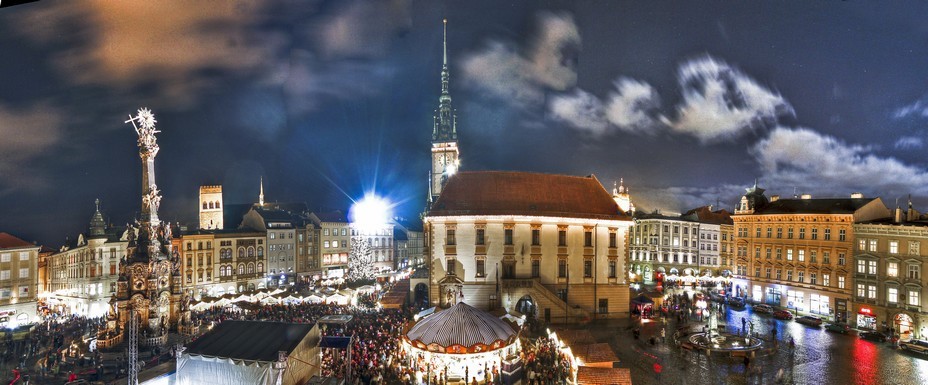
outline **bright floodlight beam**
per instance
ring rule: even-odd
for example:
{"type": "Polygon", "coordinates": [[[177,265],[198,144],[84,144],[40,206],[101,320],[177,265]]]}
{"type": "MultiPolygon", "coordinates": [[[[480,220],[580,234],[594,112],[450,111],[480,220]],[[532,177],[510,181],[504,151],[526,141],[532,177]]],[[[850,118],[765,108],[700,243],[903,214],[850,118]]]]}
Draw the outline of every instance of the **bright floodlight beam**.
{"type": "Polygon", "coordinates": [[[363,230],[373,230],[378,229],[389,223],[392,216],[392,205],[385,198],[369,193],[351,207],[349,214],[351,220],[355,225],[363,230]]]}

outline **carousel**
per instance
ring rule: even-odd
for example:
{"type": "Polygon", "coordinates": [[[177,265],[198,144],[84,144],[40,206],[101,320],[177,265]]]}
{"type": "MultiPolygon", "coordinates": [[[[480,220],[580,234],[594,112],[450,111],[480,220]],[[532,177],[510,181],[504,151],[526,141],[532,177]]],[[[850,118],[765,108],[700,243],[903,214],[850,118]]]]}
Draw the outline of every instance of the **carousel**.
{"type": "Polygon", "coordinates": [[[521,348],[519,340],[519,331],[515,325],[461,302],[447,309],[436,311],[420,319],[410,327],[403,337],[400,346],[409,366],[415,368],[418,384],[433,383],[437,380],[443,383],[471,383],[475,378],[480,385],[493,378],[493,372],[505,377],[515,367],[521,367],[519,355],[521,348]]]}

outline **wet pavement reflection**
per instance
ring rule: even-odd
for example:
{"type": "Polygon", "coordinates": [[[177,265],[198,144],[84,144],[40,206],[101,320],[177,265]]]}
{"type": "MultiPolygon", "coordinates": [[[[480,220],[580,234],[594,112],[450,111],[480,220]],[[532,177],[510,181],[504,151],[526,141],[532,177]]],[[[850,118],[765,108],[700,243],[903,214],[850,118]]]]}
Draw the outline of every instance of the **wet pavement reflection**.
{"type": "MultiPolygon", "coordinates": [[[[750,371],[746,373],[743,358],[734,358],[721,354],[708,356],[704,353],[689,351],[673,346],[670,337],[678,326],[673,316],[665,322],[659,320],[604,328],[595,324],[589,328],[601,341],[609,340],[621,360],[619,366],[632,368],[633,383],[637,385],[658,384],[775,384],[778,371],[782,370],[785,384],[852,384],[865,385],[888,384],[893,385],[928,384],[928,356],[919,356],[909,352],[895,349],[889,342],[882,343],[859,339],[856,330],[847,335],[825,331],[824,326],[812,327],[791,321],[776,320],[771,315],[754,313],[749,305],[742,309],[724,309],[720,324],[725,324],[728,331],[739,332],[744,318],[746,329],[752,330],[766,341],[765,346],[749,364],[750,371]],[[667,342],[653,345],[648,341],[651,336],[659,336],[661,327],[667,327],[667,342]],[[636,326],[641,326],[641,339],[634,340],[631,329],[636,326]],[[653,372],[653,363],[660,363],[664,369],[659,376],[653,372]],[[795,348],[789,348],[790,337],[795,341],[795,348]],[[776,342],[772,338],[776,329],[776,342]]],[[[689,322],[693,327],[701,330],[704,322],[689,322]]]]}

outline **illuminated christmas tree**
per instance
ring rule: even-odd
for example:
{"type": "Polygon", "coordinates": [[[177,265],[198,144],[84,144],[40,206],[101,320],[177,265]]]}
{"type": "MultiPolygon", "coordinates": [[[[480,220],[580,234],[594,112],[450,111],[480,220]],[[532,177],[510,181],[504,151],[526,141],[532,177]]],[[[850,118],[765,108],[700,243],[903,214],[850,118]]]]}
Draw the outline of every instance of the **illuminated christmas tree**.
{"type": "Polygon", "coordinates": [[[372,248],[367,239],[357,236],[352,238],[351,243],[351,248],[348,263],[348,270],[346,279],[349,281],[374,280],[376,273],[372,248]]]}

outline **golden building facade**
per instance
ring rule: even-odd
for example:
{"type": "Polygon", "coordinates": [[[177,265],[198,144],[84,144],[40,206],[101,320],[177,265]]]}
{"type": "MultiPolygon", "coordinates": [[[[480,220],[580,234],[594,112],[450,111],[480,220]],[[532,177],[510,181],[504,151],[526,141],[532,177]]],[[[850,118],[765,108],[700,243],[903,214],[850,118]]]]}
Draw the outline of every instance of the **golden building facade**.
{"type": "Polygon", "coordinates": [[[879,198],[865,198],[856,194],[849,198],[814,199],[807,195],[797,199],[780,199],[775,195],[768,201],[762,190],[754,186],[743,198],[733,218],[736,236],[736,278],[732,292],[750,300],[788,309],[797,313],[809,313],[841,322],[848,322],[852,305],[852,257],[854,242],[854,223],[888,217],[889,211],[879,198]]]}

